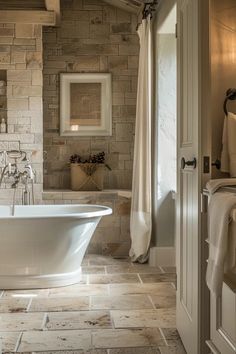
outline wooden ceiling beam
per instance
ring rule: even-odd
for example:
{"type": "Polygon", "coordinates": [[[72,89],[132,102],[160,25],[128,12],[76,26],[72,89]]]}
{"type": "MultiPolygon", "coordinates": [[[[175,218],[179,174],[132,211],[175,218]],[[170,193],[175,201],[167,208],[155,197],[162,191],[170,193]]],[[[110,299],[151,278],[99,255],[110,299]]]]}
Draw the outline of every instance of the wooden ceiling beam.
{"type": "Polygon", "coordinates": [[[48,26],[55,26],[56,22],[56,15],[54,11],[50,11],[30,10],[0,10],[0,23],[15,23],[34,24],[38,24],[48,26]]]}
{"type": "Polygon", "coordinates": [[[56,25],[59,25],[60,23],[60,0],[45,0],[45,6],[48,11],[54,11],[56,14],[56,25]]]}
{"type": "Polygon", "coordinates": [[[122,9],[125,11],[132,12],[130,13],[138,14],[141,10],[143,7],[144,2],[141,0],[103,0],[107,3],[112,6],[114,6],[122,9]]]}

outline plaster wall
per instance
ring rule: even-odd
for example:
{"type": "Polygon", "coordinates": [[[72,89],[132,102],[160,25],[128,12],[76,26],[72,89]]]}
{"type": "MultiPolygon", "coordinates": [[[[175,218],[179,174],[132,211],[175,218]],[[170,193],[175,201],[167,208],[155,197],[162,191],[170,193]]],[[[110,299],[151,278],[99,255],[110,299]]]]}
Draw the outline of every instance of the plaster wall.
{"type": "MultiPolygon", "coordinates": [[[[226,0],[223,2],[219,0],[211,0],[210,15],[210,45],[211,67],[211,100],[210,104],[211,112],[211,128],[212,150],[212,161],[215,161],[216,159],[221,157],[223,125],[224,121],[223,103],[227,89],[236,87],[235,73],[236,63],[235,46],[236,48],[236,24],[235,26],[236,11],[235,2],[232,0],[226,0]]],[[[213,167],[212,170],[212,178],[217,178],[224,177],[224,175],[213,167]]],[[[228,102],[228,111],[236,112],[236,102],[228,102]]]]}
{"type": "Polygon", "coordinates": [[[153,179],[153,189],[155,197],[153,201],[153,228],[152,241],[154,246],[159,247],[173,247],[175,243],[175,204],[172,191],[176,191],[176,137],[177,135],[176,128],[176,59],[177,55],[176,50],[175,25],[176,21],[176,10],[174,1],[170,0],[162,4],[156,19],[155,54],[155,71],[156,75],[155,90],[156,102],[155,106],[154,127],[154,146],[153,153],[155,164],[155,169],[153,179]]]}
{"type": "Polygon", "coordinates": [[[155,227],[156,240],[155,244],[159,246],[171,246],[174,244],[175,224],[175,206],[172,191],[176,191],[176,42],[174,34],[159,34],[157,39],[158,53],[158,90],[157,131],[157,182],[156,220],[156,229],[155,227]]]}

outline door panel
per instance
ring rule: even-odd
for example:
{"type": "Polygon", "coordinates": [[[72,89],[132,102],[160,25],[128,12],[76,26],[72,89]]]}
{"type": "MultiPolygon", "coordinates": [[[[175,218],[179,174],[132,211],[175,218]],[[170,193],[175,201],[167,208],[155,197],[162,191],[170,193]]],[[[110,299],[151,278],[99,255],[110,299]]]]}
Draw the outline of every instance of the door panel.
{"type": "Polygon", "coordinates": [[[182,304],[185,308],[186,313],[188,314],[189,318],[192,318],[193,312],[192,294],[193,290],[192,285],[192,276],[193,268],[192,259],[193,261],[191,230],[192,226],[192,222],[191,213],[192,215],[191,205],[193,204],[192,195],[192,173],[188,171],[183,173],[182,180],[183,181],[182,185],[183,201],[182,200],[183,207],[183,213],[182,220],[183,226],[181,238],[181,243],[183,247],[181,254],[182,262],[181,273],[182,275],[180,279],[181,283],[180,288],[180,300],[182,304]]]}
{"type": "Polygon", "coordinates": [[[194,0],[179,0],[177,5],[178,25],[178,166],[177,221],[177,272],[178,276],[177,293],[177,327],[181,336],[184,346],[189,354],[199,354],[199,290],[200,234],[200,171],[198,163],[200,158],[199,148],[200,144],[199,133],[200,122],[199,111],[199,83],[198,30],[198,1],[194,0]],[[180,160],[184,157],[186,161],[192,161],[195,157],[197,160],[197,165],[195,169],[192,165],[181,168],[180,160]]]}

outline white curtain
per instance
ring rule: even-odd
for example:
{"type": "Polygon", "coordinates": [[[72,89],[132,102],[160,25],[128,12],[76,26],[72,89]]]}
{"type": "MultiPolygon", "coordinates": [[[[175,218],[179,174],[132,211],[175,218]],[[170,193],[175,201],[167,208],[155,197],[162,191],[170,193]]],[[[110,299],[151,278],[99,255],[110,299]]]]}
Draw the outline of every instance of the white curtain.
{"type": "Polygon", "coordinates": [[[130,256],[133,261],[145,262],[148,257],[149,248],[151,237],[151,149],[152,93],[152,51],[151,20],[148,18],[143,20],[138,29],[138,33],[140,40],[139,70],[138,77],[137,103],[135,137],[134,150],[133,178],[132,187],[131,218],[130,225],[131,239],[132,243],[131,245],[130,256]]]}

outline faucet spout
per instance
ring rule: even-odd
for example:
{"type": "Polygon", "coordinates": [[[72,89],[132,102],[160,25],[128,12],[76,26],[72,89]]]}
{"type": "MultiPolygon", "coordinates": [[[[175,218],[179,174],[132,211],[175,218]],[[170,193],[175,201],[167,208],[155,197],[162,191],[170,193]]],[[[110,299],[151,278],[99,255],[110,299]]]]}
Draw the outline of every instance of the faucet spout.
{"type": "Polygon", "coordinates": [[[28,163],[25,167],[25,169],[27,173],[27,175],[30,180],[34,180],[34,172],[31,165],[29,164],[28,163]]]}

